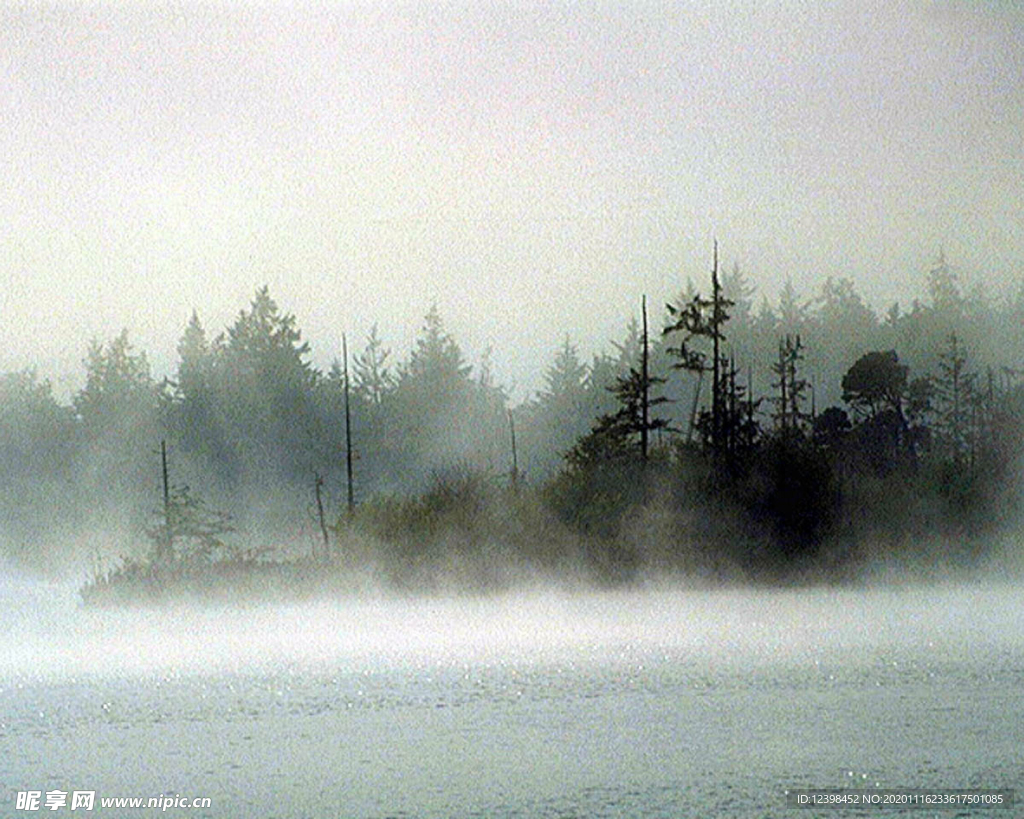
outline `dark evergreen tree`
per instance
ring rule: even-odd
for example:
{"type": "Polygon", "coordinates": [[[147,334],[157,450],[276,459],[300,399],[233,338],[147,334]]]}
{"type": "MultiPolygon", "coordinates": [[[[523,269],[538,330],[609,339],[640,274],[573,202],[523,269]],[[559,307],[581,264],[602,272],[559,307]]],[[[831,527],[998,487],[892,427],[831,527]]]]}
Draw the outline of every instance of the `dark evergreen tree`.
{"type": "Polygon", "coordinates": [[[835,406],[827,408],[814,418],[813,425],[813,440],[815,444],[824,449],[837,453],[841,453],[847,436],[852,428],[852,424],[846,411],[835,406]]]}
{"type": "Polygon", "coordinates": [[[615,385],[609,388],[618,403],[618,411],[600,416],[593,430],[593,435],[607,437],[607,445],[598,449],[609,453],[620,448],[635,449],[636,455],[642,462],[649,458],[649,437],[652,432],[672,429],[668,419],[649,416],[649,410],[669,400],[661,395],[650,396],[650,390],[664,383],[666,379],[655,376],[644,376],[642,369],[632,367],[627,375],[618,377],[615,385]]]}
{"type": "Polygon", "coordinates": [[[179,359],[172,392],[164,394],[164,424],[182,453],[200,457],[200,469],[210,469],[216,474],[222,474],[230,457],[219,415],[214,368],[216,364],[212,346],[195,310],[177,346],[179,359]]]}
{"type": "Polygon", "coordinates": [[[409,477],[421,483],[438,470],[453,467],[498,468],[498,454],[507,451],[506,418],[503,393],[497,387],[482,385],[472,378],[472,367],[466,363],[461,348],[447,331],[435,304],[428,312],[425,323],[407,362],[400,367],[395,392],[397,436],[409,477]]]}
{"type": "Polygon", "coordinates": [[[933,380],[937,415],[937,427],[942,452],[958,466],[963,465],[972,449],[972,411],[976,405],[975,386],[976,374],[967,371],[967,356],[956,334],[950,334],[946,349],[939,355],[939,376],[933,380]]]}
{"type": "Polygon", "coordinates": [[[867,353],[859,358],[842,379],[843,397],[861,420],[855,429],[855,448],[875,472],[886,473],[901,463],[906,455],[913,461],[915,450],[915,439],[910,430],[905,409],[908,386],[908,367],[900,363],[895,350],[867,353]]]}
{"type": "MultiPolygon", "coordinates": [[[[724,365],[723,376],[723,395],[720,426],[721,443],[719,449],[730,472],[735,475],[746,469],[745,459],[757,446],[760,429],[756,416],[761,400],[753,399],[749,385],[744,386],[739,380],[740,373],[734,359],[730,358],[724,365]]],[[[712,428],[712,414],[706,411],[699,416],[697,427],[706,442],[710,439],[712,428]]]]}
{"type": "Polygon", "coordinates": [[[530,402],[523,406],[520,413],[519,438],[524,457],[523,461],[529,468],[543,476],[550,475],[560,466],[563,456],[578,438],[587,433],[594,415],[590,413],[590,403],[588,385],[589,367],[580,360],[577,347],[567,337],[556,352],[553,362],[544,373],[542,388],[530,402]]]}
{"type": "Polygon", "coordinates": [[[273,479],[303,483],[316,467],[321,447],[318,442],[323,433],[314,410],[314,392],[319,376],[308,360],[309,344],[303,341],[294,315],[282,312],[265,285],[257,290],[248,310],[241,311],[235,321],[213,345],[213,378],[219,419],[226,429],[233,452],[233,459],[245,475],[235,474],[253,487],[273,479]]]}
{"type": "MultiPolygon", "coordinates": [[[[635,451],[637,459],[643,463],[649,459],[650,434],[656,431],[672,429],[668,419],[652,417],[651,409],[667,402],[667,397],[651,394],[653,389],[664,384],[666,379],[651,374],[650,369],[646,309],[646,298],[642,307],[643,320],[641,327],[638,360],[625,375],[617,376],[614,384],[608,387],[616,399],[617,407],[614,412],[601,414],[590,434],[578,443],[568,455],[570,464],[579,467],[595,456],[617,460],[629,456],[630,451],[635,451]],[[602,439],[590,442],[589,438],[602,439]]],[[[629,349],[622,345],[619,350],[629,349]]]]}
{"type": "Polygon", "coordinates": [[[903,416],[903,401],[907,385],[908,369],[905,365],[901,364],[895,350],[880,352],[872,352],[864,354],[850,368],[842,380],[844,401],[850,404],[859,415],[873,417],[888,409],[903,416]]]}
{"type": "Polygon", "coordinates": [[[811,414],[803,409],[809,382],[799,376],[799,366],[803,358],[803,346],[800,336],[787,336],[779,342],[777,361],[772,366],[772,370],[778,380],[771,385],[778,391],[772,400],[775,406],[774,419],[778,430],[783,434],[801,433],[806,423],[812,420],[811,414]]]}
{"type": "Polygon", "coordinates": [[[723,423],[726,394],[726,380],[722,377],[725,360],[722,355],[722,342],[726,341],[723,329],[730,317],[728,311],[733,303],[723,295],[718,276],[717,241],[714,246],[714,262],[712,272],[712,294],[709,299],[695,294],[689,302],[681,306],[667,305],[671,323],[663,331],[663,335],[678,333],[683,335],[678,347],[667,349],[679,359],[675,366],[698,374],[711,373],[711,411],[709,428],[706,439],[713,451],[720,451],[723,441],[723,423]],[[711,347],[710,358],[707,350],[698,349],[693,346],[695,341],[709,343],[711,347]]]}

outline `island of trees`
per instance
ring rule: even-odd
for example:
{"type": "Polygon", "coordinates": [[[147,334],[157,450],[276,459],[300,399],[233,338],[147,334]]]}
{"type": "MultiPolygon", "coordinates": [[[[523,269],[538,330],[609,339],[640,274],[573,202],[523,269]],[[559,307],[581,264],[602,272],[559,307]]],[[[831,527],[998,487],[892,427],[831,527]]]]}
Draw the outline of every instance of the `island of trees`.
{"type": "Polygon", "coordinates": [[[586,361],[567,337],[546,367],[542,390],[515,407],[485,358],[473,368],[433,307],[413,349],[396,363],[374,328],[350,358],[347,349],[325,373],[315,369],[296,320],[262,287],[226,330],[211,336],[196,312],[182,332],[174,376],[158,382],[126,331],[87,350],[84,387],[65,405],[33,370],[0,375],[0,507],[5,522],[2,547],[7,562],[43,572],[86,566],[85,602],[154,601],[180,596],[286,596],[345,593],[380,584],[402,590],[485,590],[538,579],[615,585],[669,578],[697,583],[856,582],[868,577],[941,576],[1014,567],[1024,450],[1024,281],[1012,292],[966,291],[942,255],[926,274],[923,298],[877,315],[846,280],[828,279],[813,297],[801,297],[788,282],[776,303],[760,298],[738,266],[719,271],[717,247],[707,283],[691,284],[660,316],[640,297],[622,338],[586,361]]]}

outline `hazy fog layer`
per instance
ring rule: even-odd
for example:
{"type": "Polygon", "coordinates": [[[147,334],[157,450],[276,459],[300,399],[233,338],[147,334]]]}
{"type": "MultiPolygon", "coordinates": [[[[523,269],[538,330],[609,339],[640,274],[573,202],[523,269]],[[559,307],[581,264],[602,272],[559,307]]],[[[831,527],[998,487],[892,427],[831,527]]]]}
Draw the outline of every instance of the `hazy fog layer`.
{"type": "Polygon", "coordinates": [[[751,668],[778,663],[814,666],[840,657],[845,665],[875,662],[879,653],[948,656],[1021,647],[1024,619],[1019,586],[907,585],[877,589],[741,591],[650,590],[607,593],[545,590],[479,598],[408,598],[378,597],[308,604],[222,608],[102,611],[78,609],[72,589],[7,580],[2,584],[3,626],[0,677],[17,678],[274,672],[322,669],[532,662],[636,662],[663,657],[696,661],[707,667],[751,668]]]}
{"type": "Polygon", "coordinates": [[[433,300],[474,358],[492,343],[498,372],[509,383],[537,379],[537,369],[522,363],[546,357],[566,332],[594,347],[612,335],[642,291],[658,304],[708,269],[712,234],[771,296],[787,276],[808,292],[829,275],[849,277],[877,303],[916,293],[929,258],[940,246],[970,277],[1005,280],[1019,272],[1024,242],[1021,184],[1024,167],[1024,15],[1013,3],[837,3],[824,5],[630,2],[622,5],[332,3],[282,8],[234,4],[141,4],[4,5],[0,17],[0,274],[6,330],[0,370],[37,364],[65,390],[75,390],[86,343],[128,327],[162,373],[171,370],[176,340],[193,306],[210,326],[221,327],[264,281],[300,319],[324,364],[337,353],[341,331],[360,336],[377,321],[388,343],[406,350],[433,300]]]}
{"type": "MultiPolygon", "coordinates": [[[[220,817],[399,816],[491,817],[750,816],[787,819],[786,788],[1014,788],[1020,780],[1022,625],[1019,587],[906,587],[872,591],[670,592],[575,594],[549,590],[487,599],[382,599],[236,611],[82,612],[56,588],[4,582],[0,586],[0,768],[10,807],[18,790],[93,790],[99,815],[129,815],[101,808],[104,797],[164,795],[211,798],[209,810],[190,813],[220,817]]],[[[1011,816],[1013,810],[971,811],[970,815],[1011,816]]],[[[863,815],[863,810],[829,810],[830,817],[863,815]]]]}

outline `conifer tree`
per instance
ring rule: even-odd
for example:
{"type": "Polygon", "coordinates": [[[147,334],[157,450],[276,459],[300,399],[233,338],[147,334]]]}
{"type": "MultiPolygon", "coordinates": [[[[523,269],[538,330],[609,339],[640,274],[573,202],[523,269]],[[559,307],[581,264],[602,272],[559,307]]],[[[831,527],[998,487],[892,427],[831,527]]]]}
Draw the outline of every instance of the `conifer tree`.
{"type": "Polygon", "coordinates": [[[222,446],[220,425],[217,419],[217,395],[215,387],[215,362],[212,347],[196,311],[193,311],[188,324],[177,346],[179,360],[172,391],[164,406],[167,427],[180,443],[184,452],[203,452],[212,456],[222,446]]]}
{"type": "Polygon", "coordinates": [[[497,444],[494,439],[499,433],[504,443],[504,410],[498,420],[492,418],[492,408],[479,401],[482,392],[471,376],[472,367],[466,363],[461,348],[445,327],[437,308],[434,304],[425,317],[425,322],[408,360],[400,366],[394,393],[396,447],[400,447],[408,471],[428,473],[456,462],[464,466],[469,461],[483,467],[497,444]]]}
{"type": "Polygon", "coordinates": [[[188,324],[177,346],[179,360],[175,383],[176,393],[180,400],[191,402],[198,402],[203,400],[210,390],[212,361],[210,344],[197,312],[193,310],[188,324]]]}
{"type": "Polygon", "coordinates": [[[810,307],[809,303],[801,303],[792,282],[791,277],[787,277],[779,296],[779,305],[777,313],[778,330],[790,334],[802,333],[807,329],[811,318],[810,307]]]}
{"type": "Polygon", "coordinates": [[[571,463],[582,464],[595,457],[612,458],[627,457],[630,449],[636,445],[639,460],[643,463],[649,459],[650,433],[659,430],[672,430],[668,420],[651,416],[651,409],[668,401],[667,397],[651,394],[652,388],[665,384],[665,378],[650,375],[646,310],[646,298],[642,304],[643,319],[640,339],[639,360],[623,375],[617,376],[614,384],[607,388],[616,397],[617,409],[599,417],[590,434],[574,448],[569,457],[571,463]]]}
{"type": "Polygon", "coordinates": [[[214,341],[212,353],[218,420],[222,423],[231,453],[227,458],[232,473],[243,466],[249,474],[249,480],[261,483],[274,476],[293,482],[305,482],[320,459],[322,429],[315,412],[315,395],[320,377],[309,361],[310,345],[303,340],[294,315],[281,311],[266,285],[257,290],[248,310],[242,310],[232,325],[214,341]]]}
{"type": "Polygon", "coordinates": [[[544,373],[544,388],[537,393],[536,401],[539,405],[552,408],[556,413],[569,412],[578,412],[582,407],[582,396],[588,372],[587,365],[580,361],[577,348],[567,336],[556,354],[551,366],[544,373]]]}
{"type": "Polygon", "coordinates": [[[937,424],[945,450],[956,465],[961,465],[971,449],[971,426],[972,408],[976,403],[975,388],[975,374],[966,372],[967,356],[957,336],[954,332],[948,337],[946,349],[939,356],[939,375],[934,384],[938,415],[937,424]]]}
{"type": "Polygon", "coordinates": [[[543,387],[516,414],[518,439],[523,456],[519,461],[544,474],[552,472],[561,464],[563,455],[587,431],[595,414],[590,411],[589,368],[579,357],[578,348],[566,336],[543,375],[543,387]]]}
{"type": "Polygon", "coordinates": [[[156,394],[145,352],[134,353],[126,329],[104,346],[95,340],[90,347],[85,362],[87,383],[74,399],[74,408],[88,429],[99,433],[126,425],[135,426],[154,412],[156,405],[156,394]]]}
{"type": "Polygon", "coordinates": [[[663,330],[664,335],[681,333],[683,337],[677,348],[668,347],[668,351],[679,359],[676,367],[700,374],[708,372],[712,374],[711,390],[712,405],[707,439],[712,451],[720,451],[722,447],[724,410],[726,397],[726,382],[722,375],[725,363],[721,353],[721,345],[725,338],[723,329],[730,316],[728,311],[734,304],[723,295],[718,275],[718,250],[716,241],[714,245],[714,262],[712,272],[712,294],[710,298],[705,298],[696,293],[688,303],[679,306],[667,305],[672,323],[663,330]],[[692,344],[696,340],[710,341],[712,349],[709,362],[707,352],[693,348],[692,344]]]}
{"type": "Polygon", "coordinates": [[[777,361],[771,367],[778,380],[771,384],[779,390],[773,401],[777,410],[774,417],[778,429],[784,434],[800,431],[804,423],[810,416],[802,410],[804,395],[809,385],[807,380],[799,377],[798,369],[803,357],[803,344],[799,335],[795,336],[786,335],[779,343],[777,361]]]}
{"type": "Polygon", "coordinates": [[[375,323],[371,328],[363,352],[353,356],[353,372],[352,391],[373,408],[381,407],[394,388],[396,380],[387,363],[390,353],[378,336],[378,327],[375,323]]]}

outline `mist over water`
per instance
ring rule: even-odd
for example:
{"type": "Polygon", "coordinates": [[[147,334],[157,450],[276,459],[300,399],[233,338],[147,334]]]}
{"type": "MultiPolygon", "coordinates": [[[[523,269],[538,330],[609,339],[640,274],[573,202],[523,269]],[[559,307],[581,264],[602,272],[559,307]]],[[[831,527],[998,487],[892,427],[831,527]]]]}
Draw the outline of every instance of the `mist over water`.
{"type": "Polygon", "coordinates": [[[100,796],[176,794],[211,797],[212,809],[188,814],[215,817],[273,816],[786,816],[786,787],[1015,787],[1024,773],[1019,753],[1024,717],[1019,691],[1024,678],[1024,613],[1019,586],[995,583],[775,590],[653,588],[606,592],[546,588],[482,597],[401,597],[380,595],[318,603],[103,610],[81,609],[71,588],[5,579],[2,585],[0,668],[0,779],[8,785],[4,807],[23,789],[95,789],[100,796]]]}
{"type": "Polygon", "coordinates": [[[738,667],[807,662],[820,655],[853,651],[863,658],[886,651],[961,652],[1024,647],[1024,609],[1019,586],[990,583],[929,585],[914,583],[879,588],[745,589],[695,590],[660,588],[599,592],[544,588],[476,597],[404,597],[381,594],[356,599],[301,603],[110,610],[83,609],[71,587],[7,580],[2,587],[3,650],[0,654],[0,672],[6,677],[126,676],[317,669],[352,665],[370,667],[424,663],[610,661],[619,658],[670,655],[738,667]]]}

